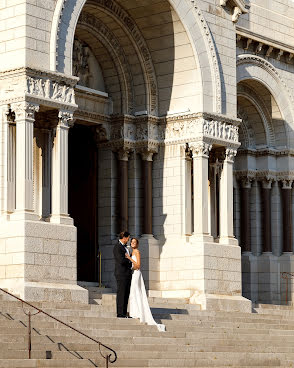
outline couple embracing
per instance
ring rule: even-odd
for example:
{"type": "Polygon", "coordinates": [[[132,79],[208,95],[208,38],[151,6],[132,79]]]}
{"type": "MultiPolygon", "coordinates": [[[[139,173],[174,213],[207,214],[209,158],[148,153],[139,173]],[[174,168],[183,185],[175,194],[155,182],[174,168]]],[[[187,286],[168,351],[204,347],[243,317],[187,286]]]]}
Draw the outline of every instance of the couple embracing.
{"type": "Polygon", "coordinates": [[[154,320],[150,310],[144,283],[141,271],[140,272],[141,263],[138,239],[134,238],[131,239],[131,243],[132,255],[127,247],[127,244],[130,238],[130,234],[125,231],[120,234],[118,243],[114,247],[113,251],[115,262],[115,276],[117,283],[117,318],[139,318],[141,323],[146,323],[149,325],[156,325],[159,331],[165,331],[165,326],[161,324],[157,324],[154,320]],[[127,313],[128,302],[129,304],[129,316],[127,313]]]}

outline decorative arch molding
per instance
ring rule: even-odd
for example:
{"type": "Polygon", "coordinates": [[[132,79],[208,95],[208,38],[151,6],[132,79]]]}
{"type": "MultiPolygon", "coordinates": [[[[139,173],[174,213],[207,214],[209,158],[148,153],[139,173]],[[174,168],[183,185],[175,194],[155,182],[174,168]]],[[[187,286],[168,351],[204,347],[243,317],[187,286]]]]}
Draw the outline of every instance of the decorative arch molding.
{"type": "Polygon", "coordinates": [[[238,119],[239,117],[242,121],[240,125],[240,130],[242,131],[244,138],[244,148],[251,148],[255,147],[256,143],[255,142],[255,138],[254,131],[250,123],[248,116],[246,112],[242,107],[238,106],[237,113],[238,119]]]}
{"type": "Polygon", "coordinates": [[[247,54],[238,55],[237,64],[237,83],[248,80],[256,80],[265,86],[271,93],[274,97],[277,103],[282,116],[285,122],[285,127],[287,134],[287,145],[294,145],[294,113],[293,109],[294,103],[293,97],[286,83],[280,75],[275,67],[267,61],[259,56],[247,54]]]}
{"type": "MultiPolygon", "coordinates": [[[[202,97],[201,110],[222,113],[222,93],[226,93],[222,89],[218,59],[214,42],[209,27],[202,14],[202,13],[195,0],[186,1],[168,0],[171,5],[177,13],[183,24],[191,41],[191,44],[194,50],[194,55],[198,62],[201,79],[200,83],[202,90],[202,97]]],[[[50,70],[57,71],[67,74],[71,74],[71,61],[74,33],[79,16],[87,0],[57,0],[54,13],[51,31],[50,48],[50,70]]],[[[112,4],[113,0],[98,0],[106,4],[112,4]]],[[[156,79],[153,87],[157,89],[156,79]]],[[[149,88],[149,95],[153,89],[149,88]]],[[[154,72],[153,65],[152,66],[152,72],[154,72]]]]}
{"type": "Polygon", "coordinates": [[[129,114],[133,114],[134,104],[133,83],[132,76],[128,62],[125,54],[123,49],[118,40],[108,27],[92,15],[88,13],[82,12],[79,18],[78,23],[79,27],[89,31],[91,34],[95,35],[108,51],[113,59],[118,61],[119,70],[118,75],[120,81],[121,89],[124,98],[122,100],[122,113],[129,114]]]}
{"type": "Polygon", "coordinates": [[[251,102],[257,110],[261,118],[265,132],[266,136],[266,142],[268,147],[275,147],[276,144],[275,139],[275,135],[271,117],[266,106],[264,102],[256,93],[253,89],[247,86],[242,85],[238,85],[237,91],[237,95],[245,98],[251,102]]]}

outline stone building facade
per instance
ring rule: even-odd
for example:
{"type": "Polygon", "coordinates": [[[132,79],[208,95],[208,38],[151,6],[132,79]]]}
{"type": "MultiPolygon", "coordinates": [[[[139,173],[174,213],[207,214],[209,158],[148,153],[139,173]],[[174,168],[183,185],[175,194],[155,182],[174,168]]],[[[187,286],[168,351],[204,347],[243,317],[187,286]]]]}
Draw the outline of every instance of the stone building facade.
{"type": "MultiPolygon", "coordinates": [[[[28,300],[65,300],[87,302],[87,290],[78,285],[78,281],[96,282],[101,272],[103,285],[114,287],[112,248],[120,230],[127,229],[140,240],[144,276],[150,295],[187,298],[205,308],[251,311],[251,300],[277,304],[285,299],[285,282],[281,278],[281,271],[291,272],[293,267],[293,235],[292,199],[294,140],[294,3],[289,0],[0,0],[0,104],[1,108],[0,149],[0,284],[28,300]],[[100,270],[99,253],[102,258],[100,270]]],[[[288,298],[292,295],[290,284],[288,298]]]]}

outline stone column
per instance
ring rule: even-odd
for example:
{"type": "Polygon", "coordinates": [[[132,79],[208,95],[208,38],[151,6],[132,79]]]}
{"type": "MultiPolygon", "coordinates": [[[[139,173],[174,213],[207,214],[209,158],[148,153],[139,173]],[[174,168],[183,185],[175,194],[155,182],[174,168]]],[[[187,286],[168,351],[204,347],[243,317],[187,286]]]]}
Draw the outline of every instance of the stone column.
{"type": "Polygon", "coordinates": [[[119,199],[119,231],[128,231],[128,164],[129,150],[123,148],[118,151],[118,177],[119,199]]]}
{"type": "Polygon", "coordinates": [[[262,250],[264,252],[272,252],[272,248],[271,227],[271,191],[272,181],[270,180],[263,180],[262,183],[262,206],[263,210],[262,217],[262,223],[263,227],[262,232],[263,243],[262,250]]]}
{"type": "Polygon", "coordinates": [[[220,183],[220,243],[227,244],[237,245],[238,243],[234,236],[233,217],[233,170],[234,156],[236,156],[237,150],[228,148],[225,153],[225,160],[224,160],[220,183]]]}
{"type": "Polygon", "coordinates": [[[152,162],[153,152],[147,151],[142,153],[142,161],[143,165],[142,169],[143,183],[143,192],[144,190],[143,199],[143,206],[144,210],[143,219],[143,234],[152,234],[152,197],[152,162]]]}
{"type": "Polygon", "coordinates": [[[73,222],[68,213],[68,131],[73,121],[73,114],[72,112],[60,110],[58,116],[59,120],[55,130],[55,137],[53,142],[52,157],[52,214],[49,222],[63,224],[72,224],[73,222]]]}
{"type": "Polygon", "coordinates": [[[250,203],[251,183],[251,179],[247,177],[241,180],[241,247],[243,252],[251,252],[251,224],[250,203]]]}
{"type": "Polygon", "coordinates": [[[292,180],[283,180],[282,183],[282,201],[283,223],[283,253],[288,252],[292,253],[293,252],[292,245],[292,235],[293,237],[292,223],[292,180]]]}
{"type": "Polygon", "coordinates": [[[16,134],[16,204],[15,202],[16,211],[11,215],[11,219],[35,220],[38,219],[38,215],[34,213],[33,173],[33,138],[34,130],[35,112],[39,111],[39,106],[35,104],[26,102],[12,104],[11,109],[15,112],[16,134]]]}
{"type": "Polygon", "coordinates": [[[212,241],[212,238],[209,233],[209,226],[208,217],[209,213],[208,206],[208,166],[209,152],[213,146],[203,142],[196,143],[190,144],[193,156],[193,169],[194,203],[194,233],[195,237],[205,241],[212,241]]]}

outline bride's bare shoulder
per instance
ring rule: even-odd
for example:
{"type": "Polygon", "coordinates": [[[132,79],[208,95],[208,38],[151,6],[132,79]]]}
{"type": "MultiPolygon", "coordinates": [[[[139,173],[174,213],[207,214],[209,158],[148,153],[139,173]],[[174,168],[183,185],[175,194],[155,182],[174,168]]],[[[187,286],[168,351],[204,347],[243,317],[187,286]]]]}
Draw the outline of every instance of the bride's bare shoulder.
{"type": "Polygon", "coordinates": [[[133,249],[133,254],[140,254],[140,251],[137,249],[133,249]]]}

